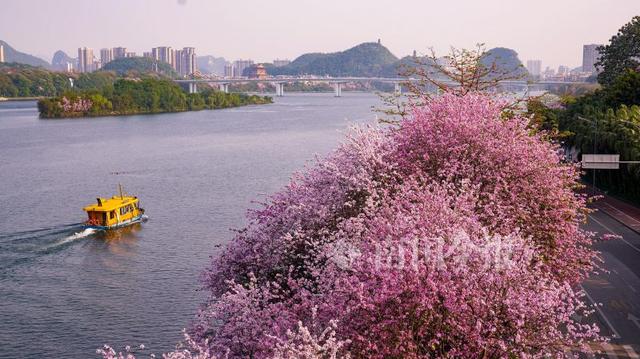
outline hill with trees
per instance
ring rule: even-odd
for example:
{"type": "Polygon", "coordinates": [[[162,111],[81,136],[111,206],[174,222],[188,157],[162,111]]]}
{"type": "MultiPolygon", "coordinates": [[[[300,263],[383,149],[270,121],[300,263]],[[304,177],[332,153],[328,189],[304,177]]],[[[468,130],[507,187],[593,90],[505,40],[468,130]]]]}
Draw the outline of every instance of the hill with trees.
{"type": "Polygon", "coordinates": [[[119,76],[159,75],[161,77],[166,77],[173,78],[177,77],[177,74],[169,64],[151,58],[141,57],[131,57],[127,58],[122,58],[116,59],[106,64],[100,71],[113,71],[119,76]]]}
{"type": "Polygon", "coordinates": [[[49,71],[41,67],[37,67],[16,63],[0,63],[0,97],[24,97],[47,96],[54,96],[72,88],[67,74],[54,72],[49,71]]]}
{"type": "Polygon", "coordinates": [[[4,49],[4,55],[6,63],[16,63],[25,64],[38,67],[42,67],[49,68],[49,63],[42,59],[19,51],[10,46],[6,41],[0,40],[0,45],[3,45],[4,49]]]}
{"type": "MultiPolygon", "coordinates": [[[[428,56],[406,56],[399,59],[380,43],[363,43],[345,51],[327,54],[323,53],[308,53],[300,56],[286,66],[276,67],[265,63],[268,75],[312,75],[323,76],[327,75],[336,77],[345,76],[397,77],[402,75],[407,67],[418,66],[430,66],[434,61],[428,56]]],[[[497,72],[510,74],[523,77],[528,74],[521,62],[516,51],[506,48],[498,47],[487,51],[486,56],[481,60],[483,64],[488,67],[495,63],[497,72]]],[[[438,61],[446,61],[443,57],[438,61]]]]}
{"type": "Polygon", "coordinates": [[[488,68],[495,66],[498,74],[511,76],[516,78],[521,77],[523,78],[529,75],[529,74],[519,58],[517,52],[512,49],[501,47],[491,48],[482,58],[481,63],[488,68]]]}
{"type": "Polygon", "coordinates": [[[15,63],[0,63],[0,97],[25,97],[58,96],[65,92],[74,88],[80,90],[98,90],[113,84],[117,77],[115,73],[102,71],[91,73],[84,73],[80,74],[74,73],[55,72],[39,67],[15,63]]]}
{"type": "Polygon", "coordinates": [[[71,57],[61,50],[57,50],[53,55],[51,65],[53,69],[59,69],[66,70],[66,67],[68,63],[74,64],[76,63],[76,59],[71,57]]]}
{"type": "Polygon", "coordinates": [[[379,76],[385,67],[398,61],[398,58],[394,55],[385,47],[379,43],[363,43],[345,51],[332,53],[311,53],[302,55],[286,66],[276,67],[269,67],[267,70],[270,75],[297,75],[310,74],[322,76],[327,75],[336,77],[343,76],[379,76]]]}

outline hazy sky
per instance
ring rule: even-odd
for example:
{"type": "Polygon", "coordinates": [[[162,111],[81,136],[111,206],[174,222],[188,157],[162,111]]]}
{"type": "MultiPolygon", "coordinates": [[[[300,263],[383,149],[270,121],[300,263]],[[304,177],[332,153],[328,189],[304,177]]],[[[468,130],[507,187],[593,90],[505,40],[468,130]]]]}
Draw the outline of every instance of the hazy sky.
{"type": "Polygon", "coordinates": [[[249,58],[259,61],[270,61],[276,58],[294,58],[305,52],[330,52],[342,50],[363,42],[381,40],[398,58],[409,54],[415,49],[421,54],[431,46],[439,53],[447,52],[449,46],[470,47],[481,41],[489,47],[502,46],[515,49],[524,63],[529,59],[542,59],[544,67],[564,64],[574,66],[581,64],[582,45],[586,43],[605,43],[618,29],[635,15],[640,15],[640,0],[540,0],[536,1],[506,0],[395,0],[389,1],[367,0],[223,0],[0,0],[0,38],[19,50],[43,57],[49,61],[56,50],[62,49],[74,58],[80,45],[95,48],[123,46],[141,54],[154,46],[195,47],[198,55],[211,54],[229,59],[249,58]]]}

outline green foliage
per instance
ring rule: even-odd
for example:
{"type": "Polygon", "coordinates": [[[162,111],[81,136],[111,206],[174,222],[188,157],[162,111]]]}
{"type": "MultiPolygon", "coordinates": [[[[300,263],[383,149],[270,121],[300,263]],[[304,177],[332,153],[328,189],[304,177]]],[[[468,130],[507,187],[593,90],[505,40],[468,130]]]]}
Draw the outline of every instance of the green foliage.
{"type": "Polygon", "coordinates": [[[634,16],[631,21],[623,26],[610,40],[609,44],[598,48],[601,55],[600,61],[596,65],[603,70],[598,76],[598,82],[604,85],[609,85],[613,83],[618,76],[623,75],[628,69],[637,70],[640,65],[640,16],[634,16]]]}
{"type": "Polygon", "coordinates": [[[41,96],[56,96],[71,88],[70,82],[66,74],[51,72],[42,68],[27,65],[12,63],[0,63],[0,97],[18,97],[41,96]]]}
{"type": "Polygon", "coordinates": [[[164,77],[175,78],[177,75],[173,69],[169,64],[151,58],[141,57],[130,57],[128,58],[122,58],[116,59],[106,64],[102,69],[102,71],[113,71],[119,76],[136,76],[154,74],[164,77]]]}
{"type": "Polygon", "coordinates": [[[37,104],[42,118],[50,118],[113,115],[172,112],[233,107],[254,104],[264,104],[272,102],[270,97],[252,96],[241,94],[228,94],[218,91],[208,90],[195,94],[188,94],[178,85],[171,81],[148,78],[140,80],[118,79],[111,85],[107,85],[99,90],[95,89],[82,91],[77,90],[64,92],[61,96],[41,100],[37,104]]]}
{"type": "MultiPolygon", "coordinates": [[[[559,137],[560,135],[558,115],[558,111],[555,110],[548,107],[539,99],[533,99],[527,102],[527,114],[529,114],[531,127],[536,131],[542,131],[548,134],[552,137],[559,137]]],[[[564,136],[569,135],[565,132],[564,136]]]]}
{"type": "Polygon", "coordinates": [[[73,80],[74,88],[82,91],[101,90],[112,85],[116,80],[116,74],[109,72],[100,72],[77,74],[54,72],[41,68],[32,66],[12,63],[13,64],[0,63],[0,97],[26,97],[59,96],[72,89],[71,84],[73,80]]]}
{"type": "Polygon", "coordinates": [[[80,90],[92,90],[103,89],[106,87],[113,85],[117,78],[115,74],[111,72],[93,72],[91,73],[83,73],[78,76],[74,81],[74,87],[80,90]]]}
{"type": "Polygon", "coordinates": [[[56,118],[63,117],[63,110],[60,104],[60,100],[56,98],[47,98],[39,100],[37,104],[39,112],[42,117],[51,118],[56,118]]]}
{"type": "Polygon", "coordinates": [[[206,104],[204,99],[202,95],[198,93],[187,94],[187,101],[189,110],[202,110],[206,108],[206,104]]]}
{"type": "Polygon", "coordinates": [[[92,105],[90,111],[91,114],[97,115],[111,112],[113,107],[112,102],[102,95],[102,94],[96,93],[87,95],[88,99],[91,101],[92,105]]]}
{"type": "MultiPolygon", "coordinates": [[[[566,148],[573,148],[583,153],[620,154],[621,160],[635,161],[640,160],[640,74],[627,70],[608,85],[592,93],[577,98],[569,97],[564,98],[565,107],[558,109],[551,109],[532,100],[529,104],[529,113],[532,117],[532,122],[539,128],[550,131],[557,130],[566,148]]],[[[597,187],[634,201],[640,203],[640,165],[621,165],[620,170],[604,170],[598,171],[597,187]]],[[[586,175],[585,180],[589,181],[591,177],[586,175]]]]}

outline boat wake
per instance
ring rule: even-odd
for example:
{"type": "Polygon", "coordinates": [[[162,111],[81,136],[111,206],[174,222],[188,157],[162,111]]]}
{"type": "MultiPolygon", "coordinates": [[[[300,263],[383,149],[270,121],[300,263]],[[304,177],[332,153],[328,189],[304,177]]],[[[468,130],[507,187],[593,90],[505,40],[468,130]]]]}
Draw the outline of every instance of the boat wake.
{"type": "Polygon", "coordinates": [[[41,249],[41,252],[48,252],[53,249],[63,246],[75,241],[89,236],[98,231],[94,228],[87,228],[82,231],[78,232],[63,238],[58,241],[51,244],[41,249]]]}
{"type": "Polygon", "coordinates": [[[60,251],[78,241],[94,234],[99,230],[92,228],[83,229],[80,222],[74,224],[62,225],[54,227],[9,233],[0,233],[0,271],[13,267],[21,263],[28,262],[38,257],[60,251]]]}

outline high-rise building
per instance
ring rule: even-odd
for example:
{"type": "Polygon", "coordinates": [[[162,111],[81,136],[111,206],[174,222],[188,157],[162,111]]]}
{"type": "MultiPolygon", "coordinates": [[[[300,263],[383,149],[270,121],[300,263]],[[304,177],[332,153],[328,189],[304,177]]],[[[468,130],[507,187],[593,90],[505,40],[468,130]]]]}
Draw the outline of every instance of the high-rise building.
{"type": "Polygon", "coordinates": [[[154,58],[153,54],[151,53],[153,52],[143,52],[143,57],[148,58],[154,58]]]}
{"type": "Polygon", "coordinates": [[[181,75],[184,73],[182,73],[183,63],[183,51],[181,50],[176,49],[173,53],[173,67],[176,72],[181,75]]]}
{"type": "Polygon", "coordinates": [[[541,69],[542,65],[541,60],[528,60],[527,62],[527,66],[526,66],[528,71],[531,76],[538,77],[541,75],[541,69]]]}
{"type": "Polygon", "coordinates": [[[583,53],[582,72],[595,73],[597,69],[596,70],[595,63],[599,62],[600,55],[598,49],[596,48],[602,45],[594,44],[583,45],[583,53]]]}
{"type": "Polygon", "coordinates": [[[101,65],[104,66],[108,63],[112,61],[113,61],[113,50],[109,48],[104,48],[100,50],[100,57],[101,65]]]}
{"type": "Polygon", "coordinates": [[[152,57],[157,60],[163,62],[164,62],[173,66],[175,58],[174,51],[171,47],[155,47],[157,48],[152,48],[152,57]]]}
{"type": "Polygon", "coordinates": [[[173,67],[177,73],[183,76],[189,76],[194,74],[197,70],[196,56],[195,52],[195,48],[191,47],[186,47],[181,50],[173,50],[173,60],[174,62],[173,67]]]}
{"type": "Polygon", "coordinates": [[[234,62],[235,72],[235,77],[239,77],[243,76],[244,70],[254,65],[254,64],[253,60],[237,60],[234,62]]]}
{"type": "Polygon", "coordinates": [[[273,62],[273,63],[275,67],[285,66],[289,64],[290,64],[291,61],[287,59],[275,59],[273,62]]]}
{"type": "Polygon", "coordinates": [[[193,75],[197,70],[197,63],[195,51],[195,47],[186,47],[182,49],[183,63],[183,75],[186,76],[193,75]]]}
{"type": "Polygon", "coordinates": [[[233,64],[232,63],[229,63],[225,64],[224,72],[224,76],[227,78],[233,78],[235,75],[235,68],[233,64]]]}
{"type": "Polygon", "coordinates": [[[95,71],[96,67],[94,63],[93,49],[85,47],[81,47],[83,48],[78,48],[78,71],[82,73],[90,72],[95,71]]]}
{"type": "Polygon", "coordinates": [[[112,49],[113,59],[123,58],[126,57],[127,49],[124,47],[116,47],[112,49]]]}
{"type": "Polygon", "coordinates": [[[5,62],[4,53],[4,49],[3,45],[0,44],[0,63],[5,62]]]}
{"type": "Polygon", "coordinates": [[[136,52],[126,52],[125,55],[126,58],[136,57],[137,56],[136,52]]]}

